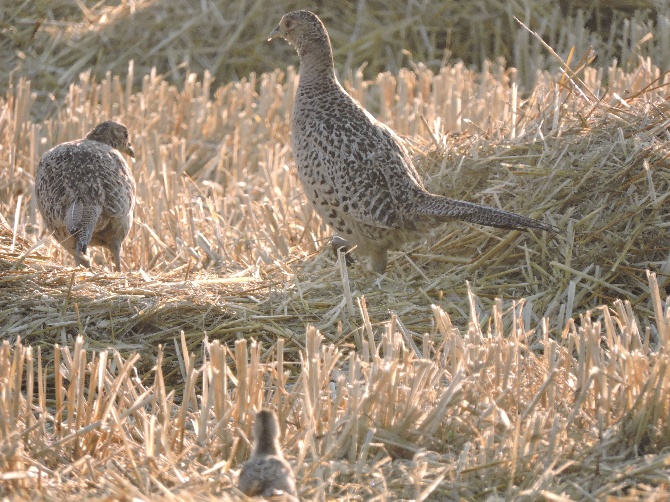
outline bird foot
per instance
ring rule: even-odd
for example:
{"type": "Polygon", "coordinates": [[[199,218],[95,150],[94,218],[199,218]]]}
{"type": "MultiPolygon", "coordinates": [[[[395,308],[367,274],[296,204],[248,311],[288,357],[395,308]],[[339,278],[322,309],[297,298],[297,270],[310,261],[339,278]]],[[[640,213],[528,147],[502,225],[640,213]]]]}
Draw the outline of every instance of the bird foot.
{"type": "Polygon", "coordinates": [[[83,254],[81,254],[77,257],[75,257],[75,264],[78,268],[78,266],[82,266],[90,270],[91,269],[91,265],[90,260],[88,256],[83,254]]]}
{"type": "Polygon", "coordinates": [[[331,246],[336,257],[338,256],[338,251],[343,252],[346,265],[350,266],[354,264],[355,262],[354,258],[351,256],[350,252],[354,247],[346,240],[339,236],[335,235],[331,239],[331,246]]]}

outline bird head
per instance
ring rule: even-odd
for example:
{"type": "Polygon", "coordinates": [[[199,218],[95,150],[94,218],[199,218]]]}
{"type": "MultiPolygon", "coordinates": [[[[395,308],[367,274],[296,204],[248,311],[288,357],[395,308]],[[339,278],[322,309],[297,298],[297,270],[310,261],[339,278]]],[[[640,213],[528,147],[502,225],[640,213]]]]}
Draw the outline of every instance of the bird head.
{"type": "Polygon", "coordinates": [[[287,13],[282,18],[278,26],[270,33],[268,41],[278,37],[283,38],[297,49],[298,53],[302,55],[304,49],[312,44],[325,41],[330,44],[326,30],[320,19],[312,12],[305,10],[300,10],[287,13]]]}
{"type": "Polygon", "coordinates": [[[104,143],[121,152],[127,154],[134,159],[135,155],[129,139],[129,134],[125,125],[112,121],[106,121],[99,124],[91,131],[87,134],[86,139],[99,142],[104,143]]]}

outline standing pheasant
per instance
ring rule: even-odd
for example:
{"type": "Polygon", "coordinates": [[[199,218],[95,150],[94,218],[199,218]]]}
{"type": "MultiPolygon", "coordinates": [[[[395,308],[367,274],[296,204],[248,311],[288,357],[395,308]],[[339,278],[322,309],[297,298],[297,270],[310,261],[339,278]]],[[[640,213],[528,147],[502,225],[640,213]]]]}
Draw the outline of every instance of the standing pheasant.
{"type": "Polygon", "coordinates": [[[288,13],[283,16],[278,27],[270,34],[270,39],[279,36],[295,46],[300,58],[299,83],[296,94],[292,122],[292,146],[299,177],[307,196],[320,216],[337,232],[360,252],[371,257],[372,269],[383,274],[387,264],[387,251],[400,248],[404,242],[420,237],[442,222],[454,219],[495,227],[511,229],[535,229],[553,231],[551,227],[537,220],[501,210],[432,194],[425,189],[407,152],[394,132],[371,115],[342,88],[335,74],[330,40],[322,21],[313,13],[303,10],[288,13]]]}
{"type": "Polygon", "coordinates": [[[111,250],[117,271],[121,271],[120,248],[131,226],[135,199],[135,181],[127,164],[120,152],[125,153],[134,158],[134,153],[129,140],[127,127],[111,120],[99,124],[82,139],[61,144],[47,151],[41,158],[35,173],[35,193],[39,210],[47,227],[61,244],[74,258],[77,265],[82,264],[90,269],[90,263],[86,253],[89,245],[105,246],[111,250]]]}
{"type": "Polygon", "coordinates": [[[248,496],[257,496],[270,497],[279,496],[288,501],[297,500],[297,495],[294,475],[290,465],[284,458],[279,442],[279,427],[276,415],[272,410],[262,409],[256,415],[253,429],[254,443],[252,454],[241,470],[238,483],[239,490],[248,496]]]}

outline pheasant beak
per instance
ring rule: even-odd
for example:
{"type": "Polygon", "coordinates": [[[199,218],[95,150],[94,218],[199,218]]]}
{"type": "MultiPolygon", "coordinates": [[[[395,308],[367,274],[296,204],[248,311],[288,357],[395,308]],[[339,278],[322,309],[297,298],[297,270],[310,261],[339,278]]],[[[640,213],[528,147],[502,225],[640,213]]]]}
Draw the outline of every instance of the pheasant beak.
{"type": "Polygon", "coordinates": [[[126,144],[122,151],[122,152],[127,154],[134,159],[135,159],[135,156],[134,151],[129,142],[128,144],[126,144]]]}
{"type": "Polygon", "coordinates": [[[270,34],[268,40],[268,41],[272,41],[271,40],[278,37],[282,37],[283,39],[284,35],[283,32],[281,30],[281,26],[279,26],[273,30],[270,34]]]}

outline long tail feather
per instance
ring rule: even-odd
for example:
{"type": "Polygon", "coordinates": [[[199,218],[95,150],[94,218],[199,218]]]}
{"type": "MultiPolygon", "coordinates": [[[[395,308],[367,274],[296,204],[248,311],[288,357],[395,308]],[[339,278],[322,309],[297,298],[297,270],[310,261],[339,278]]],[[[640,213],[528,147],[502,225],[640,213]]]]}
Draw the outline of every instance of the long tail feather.
{"type": "Polygon", "coordinates": [[[530,229],[542,230],[553,233],[558,233],[558,229],[541,221],[511,212],[463,201],[456,200],[428,193],[425,193],[424,199],[420,202],[418,211],[420,215],[426,215],[433,216],[439,219],[456,219],[492,227],[523,230],[530,229]]]}
{"type": "Polygon", "coordinates": [[[66,227],[68,231],[75,239],[78,249],[85,253],[94,233],[99,218],[102,212],[102,206],[95,204],[85,204],[79,201],[76,201],[71,204],[66,213],[65,220],[66,227]]]}

